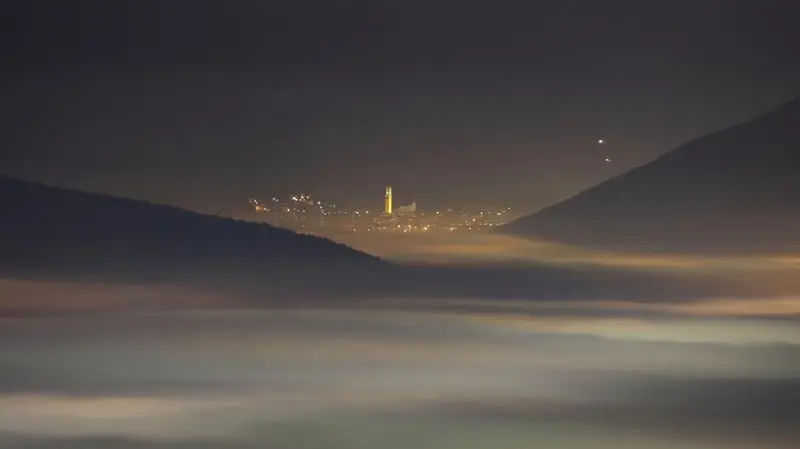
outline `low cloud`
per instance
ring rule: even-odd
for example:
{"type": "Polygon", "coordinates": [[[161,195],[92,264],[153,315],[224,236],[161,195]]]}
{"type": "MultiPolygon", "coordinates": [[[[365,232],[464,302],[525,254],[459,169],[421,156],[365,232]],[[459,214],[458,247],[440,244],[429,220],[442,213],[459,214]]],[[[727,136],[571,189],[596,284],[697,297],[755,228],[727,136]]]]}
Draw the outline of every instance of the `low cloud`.
{"type": "Polygon", "coordinates": [[[0,327],[0,447],[83,449],[101,447],[162,449],[226,447],[236,449],[271,447],[338,448],[368,447],[497,448],[539,445],[555,448],[653,447],[678,448],[789,448],[800,439],[795,423],[799,420],[800,338],[792,321],[696,317],[688,321],[635,317],[612,319],[587,316],[539,316],[519,312],[511,302],[495,312],[441,304],[439,310],[401,309],[332,309],[163,312],[7,320],[0,327]]]}

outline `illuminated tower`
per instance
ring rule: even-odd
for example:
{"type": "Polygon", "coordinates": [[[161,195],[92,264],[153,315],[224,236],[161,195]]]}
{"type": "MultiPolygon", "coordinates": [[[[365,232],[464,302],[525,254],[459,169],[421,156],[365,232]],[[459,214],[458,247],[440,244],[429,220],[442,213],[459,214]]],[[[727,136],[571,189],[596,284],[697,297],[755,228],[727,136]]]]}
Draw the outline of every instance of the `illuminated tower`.
{"type": "Polygon", "coordinates": [[[390,216],[393,212],[392,201],[392,188],[391,186],[387,186],[385,190],[385,208],[384,213],[390,216]]]}

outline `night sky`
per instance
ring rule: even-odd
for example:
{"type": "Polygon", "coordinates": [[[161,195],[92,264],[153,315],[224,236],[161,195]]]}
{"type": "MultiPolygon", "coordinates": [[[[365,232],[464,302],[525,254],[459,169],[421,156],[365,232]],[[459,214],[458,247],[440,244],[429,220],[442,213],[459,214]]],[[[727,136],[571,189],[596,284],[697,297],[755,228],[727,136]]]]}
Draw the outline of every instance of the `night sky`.
{"type": "Polygon", "coordinates": [[[2,75],[0,173],[66,186],[174,204],[208,212],[237,215],[247,210],[247,198],[294,192],[310,193],[347,206],[381,207],[384,185],[393,184],[398,204],[417,200],[421,208],[497,205],[532,211],[612,175],[645,162],[688,139],[760,113],[800,93],[800,3],[795,0],[581,1],[369,0],[365,1],[7,0],[0,24],[0,55],[7,60],[2,75]]]}

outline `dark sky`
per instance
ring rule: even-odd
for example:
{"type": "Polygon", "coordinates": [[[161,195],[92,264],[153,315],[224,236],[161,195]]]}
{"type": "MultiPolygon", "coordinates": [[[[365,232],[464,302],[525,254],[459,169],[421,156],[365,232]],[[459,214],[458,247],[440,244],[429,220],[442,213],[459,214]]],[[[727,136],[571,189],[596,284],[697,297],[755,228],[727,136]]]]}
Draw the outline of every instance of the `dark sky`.
{"type": "Polygon", "coordinates": [[[398,203],[417,200],[422,208],[495,204],[532,210],[652,158],[686,140],[766,110],[800,93],[800,3],[795,0],[617,0],[500,1],[392,0],[241,1],[164,0],[8,0],[0,24],[0,54],[7,60],[2,76],[0,172],[61,185],[175,204],[205,211],[233,214],[246,210],[247,197],[304,191],[347,205],[380,207],[385,183],[394,185],[398,203]],[[606,138],[605,149],[595,142],[606,138]]]}

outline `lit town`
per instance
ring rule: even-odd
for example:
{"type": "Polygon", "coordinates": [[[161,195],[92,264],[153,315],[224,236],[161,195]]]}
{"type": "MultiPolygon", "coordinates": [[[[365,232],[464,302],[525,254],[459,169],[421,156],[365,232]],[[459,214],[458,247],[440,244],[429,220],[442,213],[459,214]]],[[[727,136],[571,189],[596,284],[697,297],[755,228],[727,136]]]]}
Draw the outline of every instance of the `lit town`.
{"type": "Polygon", "coordinates": [[[284,197],[273,197],[266,200],[251,198],[250,203],[254,212],[256,221],[263,221],[276,226],[309,233],[340,232],[382,232],[399,233],[442,232],[471,232],[480,231],[503,225],[513,218],[511,207],[486,208],[474,211],[457,208],[425,210],[415,202],[407,205],[394,206],[392,187],[386,186],[382,208],[347,209],[338,207],[336,203],[330,202],[301,193],[284,197]]]}

